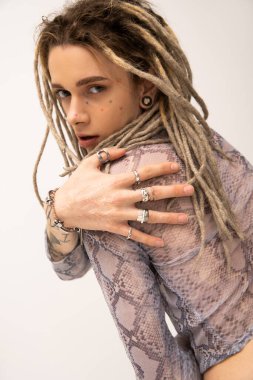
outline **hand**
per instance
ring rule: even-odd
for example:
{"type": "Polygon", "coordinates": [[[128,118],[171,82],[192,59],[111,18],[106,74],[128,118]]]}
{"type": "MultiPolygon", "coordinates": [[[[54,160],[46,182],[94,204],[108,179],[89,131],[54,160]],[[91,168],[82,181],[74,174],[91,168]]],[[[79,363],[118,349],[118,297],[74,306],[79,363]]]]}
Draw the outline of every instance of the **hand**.
{"type": "MultiPolygon", "coordinates": [[[[96,154],[80,162],[78,167],[66,182],[59,188],[55,194],[55,209],[58,219],[63,220],[66,227],[78,227],[85,230],[95,230],[106,231],[122,235],[126,237],[129,230],[128,220],[137,221],[138,210],[134,204],[142,200],[142,196],[140,191],[136,191],[130,188],[135,182],[135,177],[133,172],[117,174],[107,174],[100,171],[100,162],[96,154]]],[[[154,200],[191,195],[194,191],[193,186],[191,192],[185,193],[184,188],[186,184],[178,184],[167,186],[153,186],[149,188],[152,192],[154,200]]],[[[163,175],[177,172],[179,169],[173,170],[171,162],[158,163],[160,164],[148,165],[137,170],[142,181],[163,175]]],[[[183,214],[168,212],[158,212],[150,210],[148,223],[187,224],[187,214],[183,214]],[[186,218],[186,221],[180,221],[179,216],[186,218]]],[[[160,246],[163,241],[159,238],[146,234],[138,230],[133,228],[131,239],[150,246],[160,246]]],[[[126,150],[113,147],[106,150],[110,153],[111,161],[118,159],[126,154],[126,150]]]]}

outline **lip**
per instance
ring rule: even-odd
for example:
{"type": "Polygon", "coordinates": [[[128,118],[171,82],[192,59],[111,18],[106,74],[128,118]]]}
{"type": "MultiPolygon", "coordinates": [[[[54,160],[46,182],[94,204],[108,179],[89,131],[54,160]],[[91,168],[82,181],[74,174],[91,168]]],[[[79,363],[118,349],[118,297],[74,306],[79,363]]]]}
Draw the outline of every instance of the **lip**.
{"type": "Polygon", "coordinates": [[[99,136],[92,137],[88,139],[84,140],[81,139],[81,137],[89,137],[84,135],[79,135],[78,138],[78,142],[80,146],[85,148],[93,145],[96,143],[99,137],[99,136]]]}

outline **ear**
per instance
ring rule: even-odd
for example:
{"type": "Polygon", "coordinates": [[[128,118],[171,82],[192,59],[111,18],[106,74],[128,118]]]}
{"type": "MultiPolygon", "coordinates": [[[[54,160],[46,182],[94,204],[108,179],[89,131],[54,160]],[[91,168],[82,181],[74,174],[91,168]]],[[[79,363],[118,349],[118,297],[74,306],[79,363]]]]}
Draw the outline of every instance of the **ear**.
{"type": "MultiPolygon", "coordinates": [[[[152,100],[152,104],[154,104],[156,100],[156,97],[158,93],[158,90],[156,86],[151,82],[146,79],[140,79],[140,82],[138,86],[139,88],[139,99],[140,107],[146,109],[151,107],[149,106],[145,107],[142,100],[145,96],[149,96],[152,100]]],[[[154,74],[152,70],[149,70],[150,73],[154,74]]]]}
{"type": "Polygon", "coordinates": [[[145,79],[143,79],[140,85],[140,89],[139,93],[140,97],[141,98],[145,96],[151,96],[153,100],[154,99],[157,92],[157,88],[154,84],[149,81],[145,79]]]}

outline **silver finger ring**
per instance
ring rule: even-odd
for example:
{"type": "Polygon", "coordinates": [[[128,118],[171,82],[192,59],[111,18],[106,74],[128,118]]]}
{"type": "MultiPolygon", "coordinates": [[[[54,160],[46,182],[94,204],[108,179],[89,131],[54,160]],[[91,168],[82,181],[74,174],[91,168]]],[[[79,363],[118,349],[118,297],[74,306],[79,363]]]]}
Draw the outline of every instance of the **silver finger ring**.
{"type": "Polygon", "coordinates": [[[135,182],[138,186],[141,182],[141,181],[138,173],[135,169],[133,172],[135,176],[135,182]]]}
{"type": "Polygon", "coordinates": [[[147,222],[149,218],[149,211],[147,210],[139,210],[138,217],[137,216],[137,221],[141,222],[142,223],[147,222]]]}
{"type": "Polygon", "coordinates": [[[125,238],[127,239],[131,239],[132,233],[132,227],[130,227],[128,233],[127,237],[125,238]]]}
{"type": "Polygon", "coordinates": [[[150,199],[150,195],[148,190],[146,189],[148,188],[143,188],[141,189],[142,197],[142,201],[145,202],[149,201],[150,199]]]}
{"type": "Polygon", "coordinates": [[[110,162],[110,156],[109,152],[108,152],[104,150],[100,150],[96,153],[100,162],[101,163],[103,164],[108,162],[109,160],[110,162]],[[103,152],[106,153],[107,157],[106,159],[103,159],[102,154],[103,152]]]}

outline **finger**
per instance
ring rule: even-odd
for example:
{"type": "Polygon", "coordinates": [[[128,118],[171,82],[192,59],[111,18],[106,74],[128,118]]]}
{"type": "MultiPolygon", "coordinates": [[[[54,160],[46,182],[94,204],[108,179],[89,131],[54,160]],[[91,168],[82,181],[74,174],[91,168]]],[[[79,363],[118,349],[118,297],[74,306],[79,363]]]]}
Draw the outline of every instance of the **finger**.
{"type": "MultiPolygon", "coordinates": [[[[184,184],[175,184],[177,185],[161,186],[155,186],[144,188],[148,193],[148,201],[152,201],[170,198],[177,197],[183,197],[191,195],[194,193],[194,188],[192,185],[184,184]]],[[[138,202],[142,202],[144,198],[143,199],[142,191],[143,189],[132,190],[126,189],[127,190],[122,189],[117,195],[117,198],[113,200],[113,204],[120,206],[125,205],[129,205],[138,202]]]]}
{"type": "MultiPolygon", "coordinates": [[[[103,160],[105,160],[109,159],[109,161],[113,161],[125,155],[126,151],[127,150],[123,148],[109,147],[110,148],[105,148],[100,150],[100,155],[103,160]],[[109,156],[105,153],[107,152],[109,155],[109,156]]],[[[94,153],[94,154],[87,158],[86,162],[91,164],[94,167],[98,168],[103,164],[100,160],[97,153],[94,153]]]]}
{"type": "MultiPolygon", "coordinates": [[[[164,186],[154,186],[145,188],[149,195],[149,199],[147,200],[153,200],[151,201],[177,197],[183,197],[192,195],[194,192],[194,187],[185,183],[186,184],[179,184],[164,186]]],[[[143,201],[142,189],[133,190],[132,200],[133,199],[135,199],[134,203],[135,202],[143,201]]]]}
{"type": "MultiPolygon", "coordinates": [[[[159,212],[151,210],[150,212],[149,210],[149,217],[147,223],[152,224],[162,223],[163,224],[183,224],[188,223],[189,219],[188,215],[184,213],[163,212],[159,212]]],[[[136,219],[137,221],[137,216],[136,219]]]]}
{"type": "Polygon", "coordinates": [[[174,184],[176,185],[162,186],[152,186],[151,190],[151,194],[154,200],[158,200],[163,199],[175,197],[183,197],[191,195],[194,193],[194,188],[192,185],[186,184],[174,184]]]}
{"type": "Polygon", "coordinates": [[[163,240],[157,237],[149,235],[138,230],[132,227],[129,224],[125,225],[117,226],[117,231],[114,232],[125,237],[127,237],[130,229],[131,227],[131,235],[130,239],[149,246],[152,247],[161,247],[165,246],[163,240]]]}
{"type": "MultiPolygon", "coordinates": [[[[180,167],[177,163],[173,162],[164,162],[162,163],[161,163],[145,166],[141,168],[138,168],[137,173],[139,174],[140,180],[140,181],[144,181],[150,179],[154,177],[157,177],[162,175],[175,173],[179,171],[180,167]],[[178,165],[175,169],[173,165],[178,165]]],[[[132,170],[131,172],[127,173],[123,173],[114,175],[118,177],[120,183],[124,186],[131,186],[136,183],[136,179],[135,175],[132,170]]]]}
{"type": "MultiPolygon", "coordinates": [[[[184,224],[188,222],[188,215],[184,213],[165,212],[161,212],[150,210],[149,209],[149,214],[148,221],[144,223],[155,224],[159,223],[164,224],[184,224]]],[[[138,209],[134,207],[135,208],[126,209],[122,210],[122,209],[119,211],[120,215],[118,215],[122,221],[125,220],[137,221],[138,215],[142,213],[143,209],[138,209]]]]}

